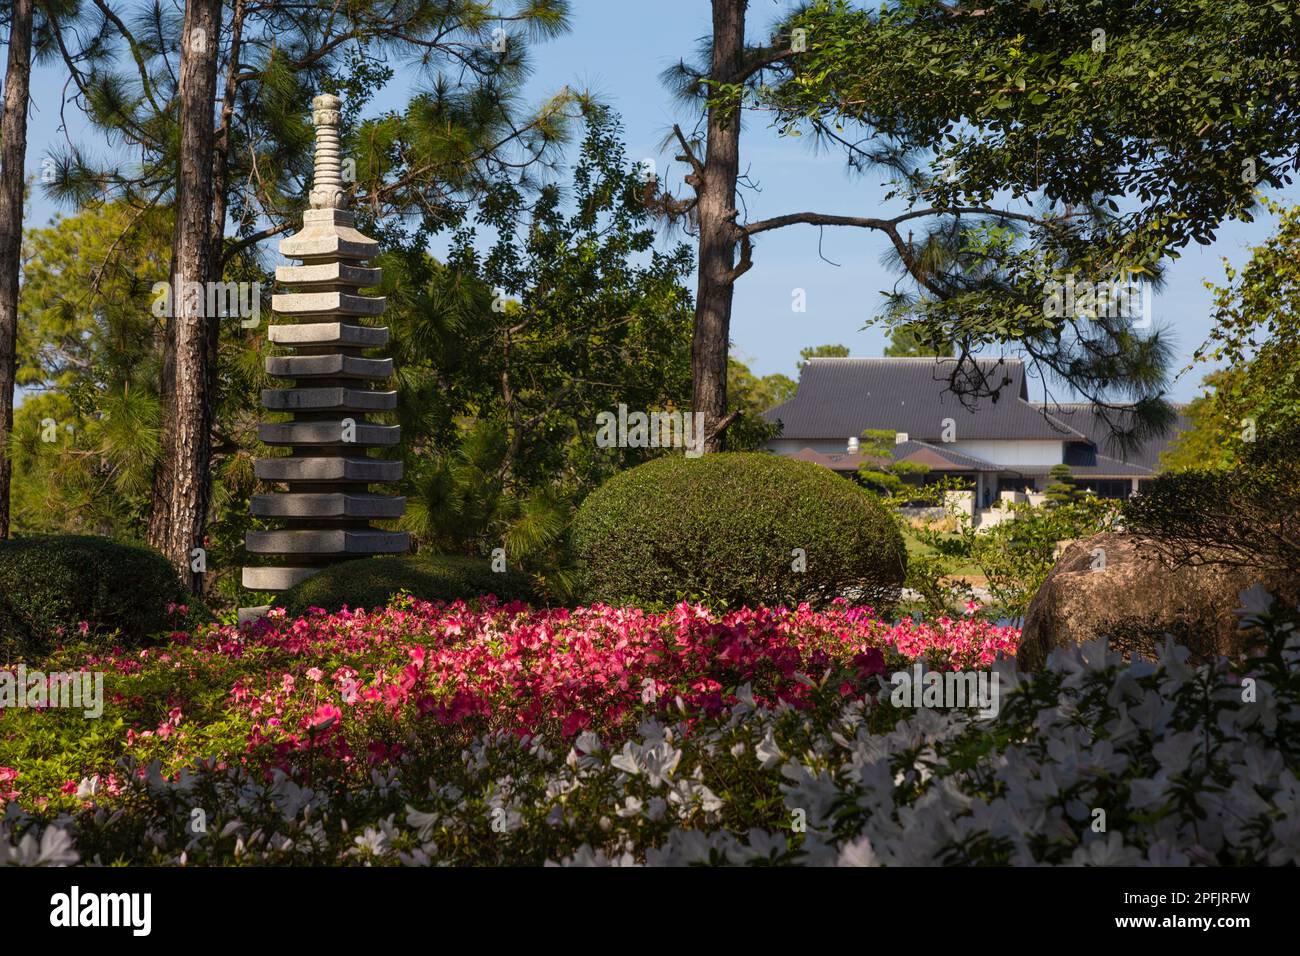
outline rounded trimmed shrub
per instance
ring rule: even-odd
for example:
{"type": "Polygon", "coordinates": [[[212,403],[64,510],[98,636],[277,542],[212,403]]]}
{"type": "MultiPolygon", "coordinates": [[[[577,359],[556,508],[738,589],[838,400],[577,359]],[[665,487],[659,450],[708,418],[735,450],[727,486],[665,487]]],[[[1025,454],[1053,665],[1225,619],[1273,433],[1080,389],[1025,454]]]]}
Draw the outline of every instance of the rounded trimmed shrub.
{"type": "Polygon", "coordinates": [[[187,619],[177,614],[176,607],[193,603],[172,567],[162,555],[148,548],[122,544],[103,537],[61,535],[24,537],[0,541],[0,662],[39,661],[61,644],[74,642],[109,643],[130,647],[139,646],[151,636],[187,626],[187,619]]]}
{"type": "Polygon", "coordinates": [[[571,542],[582,567],[585,596],[590,602],[660,604],[685,599],[728,605],[826,604],[840,595],[887,613],[896,604],[906,569],[906,548],[894,517],[868,491],[822,467],[769,453],[723,453],[699,457],[665,456],[617,474],[585,499],[576,516],[571,542]]]}
{"type": "Polygon", "coordinates": [[[534,601],[535,597],[530,578],[518,571],[493,572],[488,560],[438,555],[415,555],[361,558],[330,566],[277,597],[273,606],[283,607],[290,616],[303,615],[309,608],[317,607],[333,613],[343,608],[372,610],[386,606],[394,595],[403,590],[422,600],[431,601],[471,600],[491,593],[502,600],[534,601]]]}

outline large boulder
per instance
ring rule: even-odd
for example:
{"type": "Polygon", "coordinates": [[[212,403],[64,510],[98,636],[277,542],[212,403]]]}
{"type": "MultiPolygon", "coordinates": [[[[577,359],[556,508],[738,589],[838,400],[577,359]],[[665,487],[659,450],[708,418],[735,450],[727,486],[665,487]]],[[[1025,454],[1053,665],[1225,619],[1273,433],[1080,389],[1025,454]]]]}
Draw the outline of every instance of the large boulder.
{"type": "Polygon", "coordinates": [[[1259,582],[1288,600],[1296,600],[1296,585],[1276,574],[1244,567],[1215,564],[1174,568],[1165,564],[1146,540],[1108,531],[1067,546],[1028,607],[1017,661],[1022,669],[1041,669],[1052,649],[1107,637],[1113,649],[1151,658],[1168,635],[1191,651],[1193,663],[1202,663],[1220,654],[1233,655],[1243,648],[1244,635],[1233,612],[1240,606],[1239,593],[1259,582]]]}

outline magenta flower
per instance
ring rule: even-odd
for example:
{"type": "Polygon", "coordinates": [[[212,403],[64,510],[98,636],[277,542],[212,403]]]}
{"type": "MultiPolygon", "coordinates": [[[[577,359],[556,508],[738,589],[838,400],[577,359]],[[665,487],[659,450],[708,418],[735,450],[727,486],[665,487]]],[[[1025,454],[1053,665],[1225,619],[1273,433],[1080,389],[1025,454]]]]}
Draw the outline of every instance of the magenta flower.
{"type": "Polygon", "coordinates": [[[318,707],[312,716],[306,723],[306,728],[313,733],[321,733],[333,726],[343,715],[339,708],[330,704],[325,704],[318,707]]]}

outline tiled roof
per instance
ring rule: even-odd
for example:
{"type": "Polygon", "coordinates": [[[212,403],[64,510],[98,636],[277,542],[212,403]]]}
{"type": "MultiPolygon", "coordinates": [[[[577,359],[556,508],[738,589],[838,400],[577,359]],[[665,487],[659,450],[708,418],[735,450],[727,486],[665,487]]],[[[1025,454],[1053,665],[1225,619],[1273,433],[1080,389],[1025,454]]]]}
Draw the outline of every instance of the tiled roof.
{"type": "Polygon", "coordinates": [[[1018,359],[977,359],[978,367],[993,385],[1000,386],[996,399],[984,397],[967,404],[951,389],[949,377],[957,367],[956,360],[925,358],[813,358],[804,365],[795,397],[763,413],[765,420],[782,422],[781,439],[827,440],[857,436],[869,428],[905,432],[920,442],[941,443],[947,420],[952,418],[958,440],[1080,440],[1086,436],[1029,401],[1023,363],[1018,359]]]}
{"type": "Polygon", "coordinates": [[[941,445],[935,445],[912,440],[895,445],[894,461],[909,461],[927,465],[934,471],[984,471],[995,472],[1004,470],[1003,467],[941,445]]]}
{"type": "Polygon", "coordinates": [[[1130,474],[1150,474],[1159,469],[1159,457],[1178,433],[1191,427],[1191,422],[1182,413],[1181,406],[1174,406],[1179,414],[1170,429],[1164,436],[1146,441],[1134,448],[1122,449],[1115,437],[1112,425],[1122,428],[1129,427],[1131,412],[1124,409],[1107,409],[1111,422],[1092,403],[1048,403],[1035,406],[1044,409],[1055,419],[1067,424],[1084,435],[1095,445],[1097,453],[1097,467],[1071,465],[1079,474],[1093,473],[1120,476],[1130,474]],[[1123,470],[1129,466],[1137,466],[1137,471],[1123,470]]]}
{"type": "Polygon", "coordinates": [[[805,448],[790,456],[797,460],[818,464],[836,471],[856,473],[861,464],[870,464],[877,467],[887,464],[887,460],[873,456],[865,455],[860,452],[854,453],[843,452],[837,453],[822,453],[809,448],[805,448]]]}

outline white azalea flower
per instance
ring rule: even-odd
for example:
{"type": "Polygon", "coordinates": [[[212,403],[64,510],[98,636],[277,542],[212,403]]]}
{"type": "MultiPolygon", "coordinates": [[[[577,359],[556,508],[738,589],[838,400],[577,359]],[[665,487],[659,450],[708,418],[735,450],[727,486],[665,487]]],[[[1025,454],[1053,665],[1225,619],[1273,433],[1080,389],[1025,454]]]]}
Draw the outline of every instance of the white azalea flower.
{"type": "Polygon", "coordinates": [[[1185,867],[1190,865],[1190,861],[1187,855],[1166,840],[1157,840],[1148,848],[1147,861],[1150,865],[1160,867],[1185,867]]]}
{"type": "Polygon", "coordinates": [[[628,818],[633,818],[641,816],[643,811],[644,805],[640,799],[634,796],[626,797],[622,806],[616,809],[616,813],[619,817],[628,818]]]}
{"type": "Polygon", "coordinates": [[[846,843],[841,847],[837,865],[843,867],[872,867],[880,865],[869,838],[864,836],[846,843]]]}
{"type": "Polygon", "coordinates": [[[756,757],[764,769],[770,769],[780,763],[784,756],[775,740],[772,728],[768,726],[765,736],[754,748],[756,757]]]}
{"type": "Polygon", "coordinates": [[[1106,835],[1105,840],[1097,839],[1077,848],[1071,856],[1070,865],[1077,866],[1135,866],[1143,862],[1143,857],[1137,849],[1131,846],[1126,846],[1120,833],[1113,831],[1106,835]]]}
{"type": "Polygon", "coordinates": [[[735,862],[747,862],[755,860],[770,860],[785,853],[788,848],[788,842],[784,835],[767,831],[759,828],[752,828],[748,833],[747,845],[735,848],[732,852],[731,859],[735,862]]]}
{"type": "Polygon", "coordinates": [[[356,849],[362,853],[378,856],[385,854],[388,848],[388,837],[381,831],[367,826],[362,834],[353,838],[356,849]]]}
{"type": "Polygon", "coordinates": [[[1275,602],[1274,596],[1260,583],[1255,583],[1249,588],[1238,593],[1238,599],[1241,605],[1232,613],[1240,618],[1242,627],[1248,627],[1269,611],[1275,602]]]}
{"type": "Polygon", "coordinates": [[[1201,735],[1191,732],[1182,732],[1173,734],[1156,743],[1151,752],[1164,771],[1171,775],[1178,775],[1187,769],[1201,744],[1201,735]]]}
{"type": "Polygon", "coordinates": [[[89,800],[97,794],[100,786],[100,779],[97,774],[92,777],[84,778],[79,782],[76,792],[77,798],[81,800],[89,800]]]}

